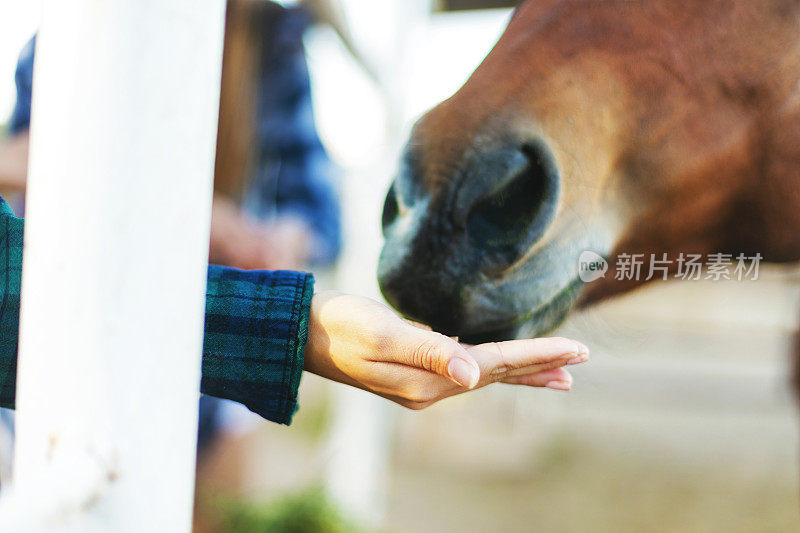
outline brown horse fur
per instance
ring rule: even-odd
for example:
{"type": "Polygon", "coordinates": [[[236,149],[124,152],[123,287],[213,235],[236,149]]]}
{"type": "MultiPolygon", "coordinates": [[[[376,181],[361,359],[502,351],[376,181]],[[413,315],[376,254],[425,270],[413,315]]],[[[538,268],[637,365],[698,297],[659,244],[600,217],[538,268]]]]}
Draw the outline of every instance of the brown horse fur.
{"type": "MultiPolygon", "coordinates": [[[[768,261],[793,262],[800,258],[800,0],[706,1],[658,0],[532,0],[519,7],[496,46],[461,89],[422,118],[414,129],[401,170],[388,199],[385,226],[386,239],[379,274],[386,298],[411,317],[461,336],[477,333],[479,339],[539,334],[554,327],[579,300],[586,305],[635,288],[643,281],[616,282],[613,275],[589,285],[576,284],[578,253],[588,247],[612,258],[627,253],[759,253],[768,261]],[[470,210],[509,177],[500,154],[528,150],[531,142],[539,143],[536,160],[551,158],[558,172],[558,191],[530,209],[556,204],[539,237],[514,254],[496,260],[469,235],[470,210]]],[[[513,201],[501,195],[496,202],[513,201]]]]}

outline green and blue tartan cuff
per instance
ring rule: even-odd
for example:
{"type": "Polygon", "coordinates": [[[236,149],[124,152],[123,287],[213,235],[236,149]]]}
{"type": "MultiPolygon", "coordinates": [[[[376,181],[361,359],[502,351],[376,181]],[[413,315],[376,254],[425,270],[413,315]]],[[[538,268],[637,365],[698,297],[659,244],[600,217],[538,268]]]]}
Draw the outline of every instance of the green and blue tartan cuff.
{"type": "Polygon", "coordinates": [[[310,274],[286,271],[245,271],[212,265],[209,269],[207,292],[201,390],[204,394],[237,401],[268,420],[289,425],[297,407],[297,395],[303,367],[303,355],[307,338],[311,299],[313,295],[314,277],[310,274]]]}

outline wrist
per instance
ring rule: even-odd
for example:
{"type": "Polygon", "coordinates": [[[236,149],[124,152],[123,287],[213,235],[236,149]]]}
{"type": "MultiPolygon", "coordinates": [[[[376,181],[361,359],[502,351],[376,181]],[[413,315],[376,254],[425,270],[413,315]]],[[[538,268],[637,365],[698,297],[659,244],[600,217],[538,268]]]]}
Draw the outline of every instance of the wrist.
{"type": "Polygon", "coordinates": [[[312,297],[310,306],[307,339],[304,351],[304,355],[303,370],[309,372],[316,373],[317,345],[320,341],[324,333],[320,331],[320,327],[316,315],[316,310],[319,305],[319,299],[320,293],[316,292],[312,297]]]}
{"type": "Polygon", "coordinates": [[[330,360],[331,333],[326,329],[323,319],[323,309],[328,301],[342,294],[336,291],[321,291],[315,293],[311,299],[308,327],[308,334],[304,354],[304,370],[320,375],[324,375],[324,368],[330,365],[325,363],[330,360]]]}

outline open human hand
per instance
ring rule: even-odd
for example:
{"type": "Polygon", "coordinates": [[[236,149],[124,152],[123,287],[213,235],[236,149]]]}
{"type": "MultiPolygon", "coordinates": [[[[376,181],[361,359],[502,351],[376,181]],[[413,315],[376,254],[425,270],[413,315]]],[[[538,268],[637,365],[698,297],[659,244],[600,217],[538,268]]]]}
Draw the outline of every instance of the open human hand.
{"type": "Polygon", "coordinates": [[[372,392],[411,409],[422,409],[444,398],[497,382],[570,391],[573,378],[564,367],[589,361],[589,350],[583,343],[564,338],[546,338],[500,342],[472,346],[461,344],[456,340],[406,321],[385,305],[367,298],[334,292],[320,292],[312,300],[308,342],[305,349],[304,369],[326,378],[372,392]]]}

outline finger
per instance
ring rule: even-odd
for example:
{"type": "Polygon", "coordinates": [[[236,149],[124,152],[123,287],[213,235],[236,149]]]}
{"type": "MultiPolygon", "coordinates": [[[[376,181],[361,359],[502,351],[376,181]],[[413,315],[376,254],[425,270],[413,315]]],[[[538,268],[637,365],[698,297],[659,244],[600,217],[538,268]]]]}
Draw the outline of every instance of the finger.
{"type": "Polygon", "coordinates": [[[545,387],[556,390],[568,391],[571,390],[573,379],[570,373],[565,368],[558,368],[537,373],[511,377],[502,380],[503,383],[536,387],[545,387]]]}
{"type": "Polygon", "coordinates": [[[392,341],[389,350],[385,350],[380,359],[385,362],[399,363],[447,377],[456,384],[469,389],[474,388],[479,382],[481,370],[475,358],[459,343],[445,336],[435,332],[423,330],[409,325],[403,321],[397,321],[397,326],[387,334],[392,341]]]}
{"type": "Polygon", "coordinates": [[[430,332],[425,339],[419,339],[416,349],[416,356],[417,366],[448,378],[460,386],[470,389],[474,388],[479,382],[481,373],[477,361],[456,341],[450,338],[434,332],[430,332]]]}
{"type": "Polygon", "coordinates": [[[511,368],[504,371],[500,369],[495,372],[495,377],[499,379],[536,373],[567,366],[572,366],[587,362],[590,359],[588,353],[583,353],[573,357],[569,356],[542,363],[536,363],[532,365],[516,368],[511,368]]]}
{"type": "Polygon", "coordinates": [[[530,371],[544,370],[558,366],[577,364],[588,360],[589,355],[588,350],[583,344],[569,339],[557,337],[552,338],[529,339],[477,345],[466,350],[475,357],[481,367],[482,377],[496,381],[509,377],[520,374],[519,370],[524,369],[526,374],[530,371]]]}

